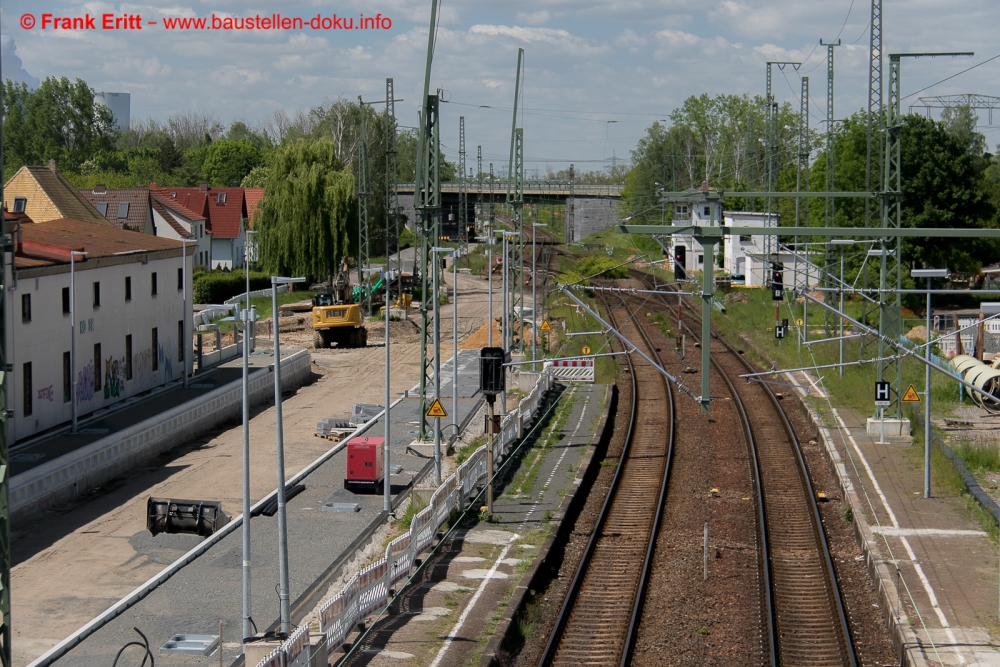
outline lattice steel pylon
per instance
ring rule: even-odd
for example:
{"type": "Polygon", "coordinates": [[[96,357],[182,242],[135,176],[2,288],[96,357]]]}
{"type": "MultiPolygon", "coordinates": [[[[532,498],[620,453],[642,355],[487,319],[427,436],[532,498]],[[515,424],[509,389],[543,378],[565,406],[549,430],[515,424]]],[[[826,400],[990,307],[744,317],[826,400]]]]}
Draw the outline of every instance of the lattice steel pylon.
{"type": "Polygon", "coordinates": [[[366,107],[361,96],[358,96],[359,103],[361,135],[358,146],[358,211],[359,233],[358,274],[358,283],[360,290],[360,302],[364,315],[371,315],[371,296],[368,281],[369,276],[366,270],[370,268],[370,250],[369,243],[370,235],[368,213],[368,199],[371,194],[370,167],[368,158],[367,141],[366,107]]]}
{"type": "MultiPolygon", "coordinates": [[[[801,62],[781,61],[767,61],[766,66],[766,100],[767,106],[765,135],[767,186],[769,192],[774,190],[776,149],[778,130],[777,126],[778,118],[778,105],[772,93],[772,66],[777,65],[782,72],[785,66],[791,65],[797,73],[801,62]]],[[[777,249],[772,247],[772,235],[765,236],[764,262],[765,284],[770,284],[771,271],[767,268],[772,260],[772,254],[777,249]]],[[[769,196],[766,200],[766,225],[771,227],[773,199],[769,196]]]]}
{"type": "MultiPolygon", "coordinates": [[[[5,302],[7,292],[5,282],[5,265],[6,253],[0,251],[0,667],[8,667],[12,665],[11,632],[11,606],[10,583],[11,568],[9,494],[10,467],[8,441],[8,408],[5,376],[11,367],[8,361],[6,345],[5,302]]],[[[0,129],[0,220],[3,221],[5,207],[3,185],[3,137],[0,129]]],[[[0,103],[0,128],[3,127],[3,105],[0,103]]],[[[6,243],[6,233],[2,237],[6,243]]],[[[75,396],[71,396],[71,400],[76,400],[75,396]]]]}
{"type": "MultiPolygon", "coordinates": [[[[517,127],[517,111],[519,99],[521,74],[524,49],[519,47],[518,52],[512,122],[512,126],[506,197],[506,204],[512,208],[512,224],[516,237],[512,253],[510,271],[511,280],[510,289],[511,293],[510,310],[507,314],[508,322],[512,322],[511,316],[516,312],[519,317],[519,331],[523,326],[523,283],[524,238],[522,217],[523,207],[523,129],[517,127]]],[[[524,338],[522,330],[516,346],[517,352],[522,352],[524,338]]]]}
{"type": "MultiPolygon", "coordinates": [[[[876,192],[882,187],[881,173],[885,139],[882,132],[884,120],[882,103],[883,99],[882,76],[883,61],[882,18],[882,0],[871,0],[868,98],[867,104],[865,191],[876,192]]],[[[873,219],[880,221],[882,217],[881,208],[884,202],[883,198],[880,197],[865,201],[864,212],[864,227],[871,227],[873,219]]],[[[867,323],[869,308],[866,299],[861,301],[861,322],[867,323]]],[[[861,276],[862,288],[868,288],[870,281],[870,270],[866,269],[861,276]]],[[[863,336],[860,341],[860,357],[865,359],[868,343],[863,336]]],[[[870,265],[866,261],[865,268],[870,265]]]]}
{"type": "Polygon", "coordinates": [[[978,94],[967,93],[963,94],[935,96],[919,97],[917,104],[910,105],[909,112],[913,113],[915,109],[925,108],[927,118],[931,117],[931,109],[946,109],[958,107],[968,107],[972,109],[988,110],[988,124],[993,125],[993,111],[1000,109],[1000,97],[978,94]]]}
{"type": "Polygon", "coordinates": [[[433,431],[426,415],[429,405],[427,389],[432,383],[430,372],[434,360],[428,357],[428,346],[432,343],[428,302],[431,298],[429,280],[432,271],[436,271],[436,254],[431,252],[431,247],[439,236],[441,207],[440,170],[439,96],[430,94],[430,80],[436,31],[437,13],[439,0],[432,0],[422,104],[419,120],[418,140],[415,171],[414,210],[419,217],[420,255],[415,264],[420,267],[421,281],[421,346],[421,372],[419,385],[418,440],[424,441],[433,431]]]}
{"type": "MultiPolygon", "coordinates": [[[[899,293],[903,266],[901,255],[901,240],[898,236],[894,239],[883,239],[881,243],[880,272],[880,295],[879,302],[880,318],[878,352],[879,357],[878,380],[889,382],[892,389],[892,405],[888,409],[890,416],[898,418],[902,416],[900,402],[902,394],[900,364],[898,357],[886,361],[886,337],[898,342],[901,332],[901,297],[899,293]]],[[[974,55],[970,52],[949,53],[898,53],[889,55],[888,105],[886,106],[885,147],[883,170],[882,227],[888,229],[899,229],[901,222],[901,136],[903,124],[900,83],[902,58],[974,55]]]]}
{"type": "MultiPolygon", "coordinates": [[[[796,177],[796,192],[804,191],[809,191],[809,178],[805,178],[809,163],[810,150],[808,141],[809,125],[809,77],[805,76],[801,78],[800,103],[798,125],[798,145],[796,177]]],[[[802,253],[799,247],[799,237],[795,235],[795,264],[797,269],[799,255],[802,254],[805,258],[806,288],[808,292],[809,259],[808,244],[806,253],[802,253]]],[[[795,228],[801,227],[801,198],[795,198],[795,228]]],[[[806,219],[808,227],[808,203],[806,203],[806,219]]],[[[796,281],[799,273],[795,271],[796,281]]]]}
{"type": "Polygon", "coordinates": [[[385,230],[387,237],[386,248],[388,269],[393,270],[389,260],[390,254],[390,245],[388,241],[391,227],[391,238],[397,254],[395,270],[398,277],[397,288],[400,295],[402,290],[401,263],[399,246],[400,230],[400,216],[398,210],[398,161],[398,155],[396,138],[397,124],[394,109],[394,83],[392,78],[386,78],[386,107],[384,144],[385,148],[385,170],[386,200],[385,204],[386,218],[385,230]]]}
{"type": "MultiPolygon", "coordinates": [[[[826,42],[821,39],[819,44],[827,47],[827,78],[826,111],[825,162],[825,179],[827,192],[833,192],[835,188],[834,122],[834,48],[842,44],[840,38],[835,42],[826,42]]],[[[823,281],[824,287],[830,287],[830,268],[834,260],[831,243],[826,243],[824,247],[824,266],[823,281]]],[[[830,227],[835,225],[835,198],[827,197],[825,201],[825,226],[830,227]]],[[[828,337],[833,320],[831,311],[825,310],[825,323],[828,337]]],[[[835,294],[831,292],[824,292],[824,300],[829,305],[834,305],[835,294]]]]}
{"type": "Polygon", "coordinates": [[[465,121],[464,116],[460,116],[459,149],[459,163],[458,167],[459,181],[459,203],[457,219],[456,221],[459,227],[458,233],[459,241],[464,242],[468,241],[466,217],[467,213],[468,194],[467,190],[468,184],[468,178],[466,172],[466,154],[465,131],[465,121]]]}

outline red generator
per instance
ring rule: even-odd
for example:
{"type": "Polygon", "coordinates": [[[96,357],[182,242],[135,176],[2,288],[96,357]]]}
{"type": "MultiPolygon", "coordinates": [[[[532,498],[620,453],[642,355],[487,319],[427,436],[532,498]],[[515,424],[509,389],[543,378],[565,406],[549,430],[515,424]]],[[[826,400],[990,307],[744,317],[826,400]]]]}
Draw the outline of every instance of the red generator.
{"type": "Polygon", "coordinates": [[[384,465],[383,452],[384,438],[372,437],[357,437],[348,441],[346,446],[347,454],[347,467],[344,485],[345,489],[359,491],[383,492],[384,476],[384,465]]]}

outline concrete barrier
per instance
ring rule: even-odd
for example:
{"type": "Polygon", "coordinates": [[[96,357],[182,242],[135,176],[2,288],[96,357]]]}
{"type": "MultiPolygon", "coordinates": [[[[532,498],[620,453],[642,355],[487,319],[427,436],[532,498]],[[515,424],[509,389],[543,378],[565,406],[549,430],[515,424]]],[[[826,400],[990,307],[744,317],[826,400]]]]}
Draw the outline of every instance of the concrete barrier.
{"type": "MultiPolygon", "coordinates": [[[[230,418],[238,418],[242,413],[242,378],[193,400],[13,477],[10,482],[10,513],[12,522],[22,520],[58,503],[69,501],[87,490],[95,487],[162,453],[198,436],[230,418]]],[[[282,359],[282,390],[301,386],[309,374],[311,361],[309,353],[303,350],[282,359]]],[[[249,384],[251,406],[273,400],[274,384],[273,367],[251,373],[249,384]]]]}

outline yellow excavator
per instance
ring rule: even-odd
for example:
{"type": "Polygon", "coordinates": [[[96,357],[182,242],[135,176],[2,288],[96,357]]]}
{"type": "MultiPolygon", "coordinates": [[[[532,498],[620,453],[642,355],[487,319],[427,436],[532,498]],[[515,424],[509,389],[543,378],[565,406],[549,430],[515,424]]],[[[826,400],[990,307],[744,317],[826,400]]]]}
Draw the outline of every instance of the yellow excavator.
{"type": "Polygon", "coordinates": [[[354,302],[349,276],[347,261],[345,257],[341,262],[340,270],[330,293],[319,294],[314,297],[312,311],[315,348],[329,348],[335,343],[342,348],[367,347],[367,331],[364,326],[364,314],[360,305],[354,302]]]}

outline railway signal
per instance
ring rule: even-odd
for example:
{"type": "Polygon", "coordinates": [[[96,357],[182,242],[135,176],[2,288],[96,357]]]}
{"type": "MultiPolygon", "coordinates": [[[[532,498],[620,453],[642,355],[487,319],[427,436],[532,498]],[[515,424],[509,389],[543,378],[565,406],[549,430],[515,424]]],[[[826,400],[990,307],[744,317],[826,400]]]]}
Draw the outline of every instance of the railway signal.
{"type": "Polygon", "coordinates": [[[493,436],[497,431],[494,419],[494,405],[497,395],[505,391],[505,375],[503,364],[506,359],[505,350],[500,347],[486,347],[481,349],[480,358],[480,389],[486,398],[488,404],[487,433],[487,495],[487,511],[492,514],[493,498],[493,436]]]}
{"type": "Polygon", "coordinates": [[[685,257],[683,246],[676,246],[674,252],[674,262],[673,266],[674,272],[674,279],[679,282],[685,279],[685,271],[684,267],[685,257]]]}
{"type": "Polygon", "coordinates": [[[783,264],[780,262],[773,262],[772,281],[772,300],[779,301],[783,299],[783,264]]]}

